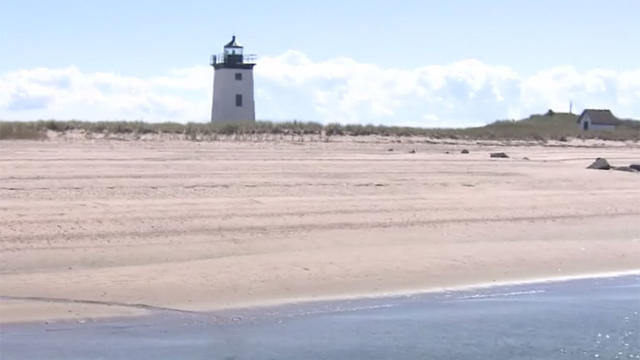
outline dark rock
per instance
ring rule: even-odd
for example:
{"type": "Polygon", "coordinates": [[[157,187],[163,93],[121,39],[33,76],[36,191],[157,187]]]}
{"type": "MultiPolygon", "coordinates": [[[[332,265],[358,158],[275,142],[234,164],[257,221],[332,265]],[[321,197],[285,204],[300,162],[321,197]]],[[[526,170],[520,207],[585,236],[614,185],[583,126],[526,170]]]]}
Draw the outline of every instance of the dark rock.
{"type": "Polygon", "coordinates": [[[629,166],[620,166],[618,167],[612,167],[613,170],[623,171],[630,172],[637,172],[639,171],[629,166]]]}
{"type": "Polygon", "coordinates": [[[631,164],[629,167],[638,171],[640,171],[640,164],[631,164]]]}
{"type": "Polygon", "coordinates": [[[417,150],[413,149],[408,152],[412,154],[416,153],[416,151],[417,150]]]}
{"type": "Polygon", "coordinates": [[[506,153],[502,152],[499,152],[495,153],[491,153],[490,156],[492,158],[509,158],[509,157],[506,153]]]}
{"type": "Polygon", "coordinates": [[[391,152],[395,150],[393,148],[389,148],[387,151],[391,152]]]}
{"type": "Polygon", "coordinates": [[[464,149],[460,152],[463,154],[469,154],[469,151],[466,149],[464,149]]]}
{"type": "Polygon", "coordinates": [[[592,164],[587,167],[589,169],[607,170],[611,169],[611,167],[607,160],[603,158],[597,158],[592,164]]]}
{"type": "Polygon", "coordinates": [[[527,161],[531,159],[527,157],[525,157],[521,158],[524,160],[528,160],[527,161]]]}

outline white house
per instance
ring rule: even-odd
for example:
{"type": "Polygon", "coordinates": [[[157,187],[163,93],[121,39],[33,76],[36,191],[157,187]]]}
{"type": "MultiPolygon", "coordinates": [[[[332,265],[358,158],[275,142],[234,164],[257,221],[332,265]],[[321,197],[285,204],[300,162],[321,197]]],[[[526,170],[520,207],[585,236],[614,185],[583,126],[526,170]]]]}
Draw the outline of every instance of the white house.
{"type": "Polygon", "coordinates": [[[621,122],[613,115],[610,110],[585,109],[578,119],[578,123],[580,127],[583,131],[602,130],[615,130],[616,126],[621,122]]]}
{"type": "Polygon", "coordinates": [[[223,54],[215,55],[211,57],[211,65],[214,69],[214,79],[211,121],[217,123],[248,122],[255,122],[255,114],[253,72],[255,55],[243,55],[243,47],[236,42],[236,38],[234,35],[231,41],[224,46],[223,54]]]}

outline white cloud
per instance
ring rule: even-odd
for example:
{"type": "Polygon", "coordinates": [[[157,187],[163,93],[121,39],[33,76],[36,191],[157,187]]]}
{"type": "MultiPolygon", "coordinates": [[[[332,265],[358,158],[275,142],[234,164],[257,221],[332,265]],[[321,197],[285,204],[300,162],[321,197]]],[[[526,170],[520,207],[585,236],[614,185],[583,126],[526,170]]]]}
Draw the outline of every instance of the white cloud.
{"type": "Polygon", "coordinates": [[[53,69],[40,68],[11,72],[0,76],[0,118],[8,120],[55,119],[109,120],[116,119],[159,121],[190,121],[207,119],[210,81],[203,81],[199,77],[209,69],[196,67],[171,71],[166,75],[147,79],[110,73],[85,73],[74,67],[53,69]]]}
{"type": "MultiPolygon", "coordinates": [[[[586,107],[611,108],[618,116],[640,118],[640,69],[633,71],[616,71],[608,69],[594,69],[582,73],[569,66],[543,70],[530,76],[524,76],[509,67],[490,65],[471,59],[444,65],[431,65],[410,69],[386,68],[373,64],[360,63],[348,58],[338,58],[315,62],[304,54],[296,51],[288,51],[278,56],[261,58],[256,69],[256,108],[259,119],[282,120],[298,119],[326,122],[377,123],[422,126],[456,126],[479,125],[498,119],[518,118],[552,109],[565,112],[571,100],[576,111],[586,107]]],[[[86,73],[74,67],[52,69],[42,68],[21,70],[0,74],[0,119],[13,120],[48,119],[81,119],[92,120],[119,119],[155,121],[206,121],[209,117],[213,71],[205,65],[190,68],[174,69],[160,76],[146,78],[109,73],[86,73]]]]}
{"type": "Polygon", "coordinates": [[[287,114],[292,117],[334,122],[382,123],[429,126],[463,126],[483,124],[498,119],[516,119],[551,109],[567,112],[571,100],[575,111],[588,106],[610,108],[621,117],[640,117],[640,70],[627,72],[599,69],[581,73],[570,67],[560,67],[541,71],[531,76],[522,76],[509,67],[490,65],[471,59],[440,66],[427,66],[411,69],[383,68],[376,65],[358,63],[350,59],[341,58],[314,62],[301,52],[289,51],[279,56],[262,59],[256,70],[259,85],[269,94],[278,94],[285,99],[291,96],[297,99],[296,106],[284,105],[288,112],[282,110],[283,102],[273,95],[264,113],[287,114]]]}

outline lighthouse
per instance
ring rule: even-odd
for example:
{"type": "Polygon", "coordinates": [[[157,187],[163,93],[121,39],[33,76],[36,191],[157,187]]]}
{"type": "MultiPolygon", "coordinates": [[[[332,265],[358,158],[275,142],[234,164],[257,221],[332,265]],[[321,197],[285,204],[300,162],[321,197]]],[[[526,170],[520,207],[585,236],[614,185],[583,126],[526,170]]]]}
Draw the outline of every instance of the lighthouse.
{"type": "Polygon", "coordinates": [[[224,46],[222,54],[216,55],[212,55],[210,64],[214,69],[214,79],[211,121],[215,123],[254,122],[255,118],[253,68],[255,65],[255,55],[243,55],[243,47],[237,41],[234,35],[231,41],[224,46]]]}

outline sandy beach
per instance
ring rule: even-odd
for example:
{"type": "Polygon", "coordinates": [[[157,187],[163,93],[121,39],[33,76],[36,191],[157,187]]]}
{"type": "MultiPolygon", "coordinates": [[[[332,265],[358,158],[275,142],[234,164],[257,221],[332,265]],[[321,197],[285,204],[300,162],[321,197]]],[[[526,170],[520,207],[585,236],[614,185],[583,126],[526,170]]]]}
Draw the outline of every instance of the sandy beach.
{"type": "Polygon", "coordinates": [[[606,143],[597,141],[548,144],[483,144],[408,138],[353,138],[318,141],[232,141],[200,142],[166,139],[143,141],[60,139],[48,141],[0,141],[0,321],[7,322],[142,314],[155,308],[183,311],[200,311],[314,299],[413,291],[449,286],[640,269],[640,173],[584,169],[597,157],[604,157],[617,166],[640,162],[639,144],[606,143]],[[491,159],[489,152],[505,151],[511,158],[491,159]]]}

